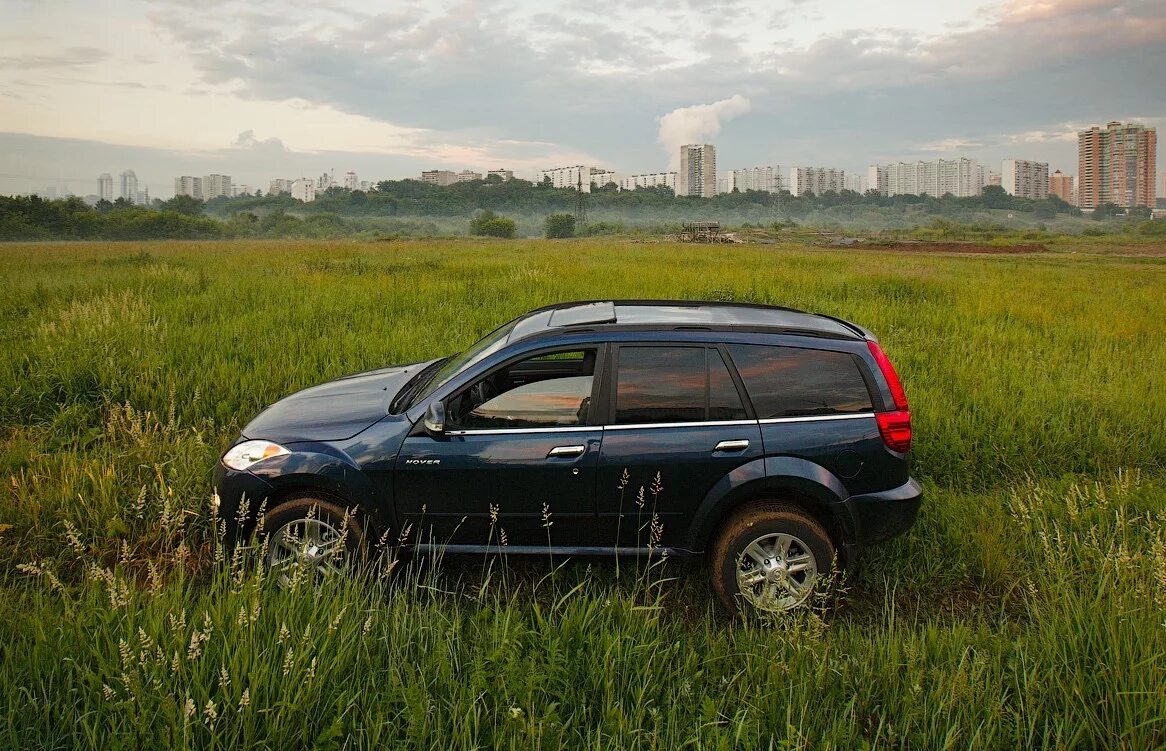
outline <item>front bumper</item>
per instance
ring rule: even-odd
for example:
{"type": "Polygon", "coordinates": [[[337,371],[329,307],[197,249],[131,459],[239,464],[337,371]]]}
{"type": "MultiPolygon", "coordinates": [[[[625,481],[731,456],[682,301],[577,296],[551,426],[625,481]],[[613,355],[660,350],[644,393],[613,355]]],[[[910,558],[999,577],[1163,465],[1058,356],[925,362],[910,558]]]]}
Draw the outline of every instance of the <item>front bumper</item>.
{"type": "Polygon", "coordinates": [[[249,472],[229,469],[218,461],[213,474],[213,487],[219,500],[216,536],[224,535],[223,540],[228,551],[232,550],[237,543],[245,539],[250,533],[259,509],[273,493],[273,486],[261,478],[249,472]]]}
{"type": "Polygon", "coordinates": [[[915,480],[910,478],[903,485],[887,491],[851,496],[847,501],[855,523],[855,543],[860,547],[890,539],[901,534],[911,527],[915,521],[922,502],[922,488],[915,480]]]}

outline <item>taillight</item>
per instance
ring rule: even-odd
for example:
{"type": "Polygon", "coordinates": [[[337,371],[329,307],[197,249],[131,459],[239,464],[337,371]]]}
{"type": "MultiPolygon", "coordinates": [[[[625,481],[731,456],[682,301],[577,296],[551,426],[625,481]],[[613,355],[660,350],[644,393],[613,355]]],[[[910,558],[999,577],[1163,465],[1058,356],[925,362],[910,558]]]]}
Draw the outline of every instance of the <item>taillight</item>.
{"type": "Polygon", "coordinates": [[[885,444],[889,449],[901,453],[909,452],[912,436],[910,410],[898,410],[889,412],[879,412],[875,414],[876,419],[880,432],[885,444]]]}
{"type": "Polygon", "coordinates": [[[894,404],[895,410],[876,413],[876,421],[885,444],[889,449],[904,454],[910,449],[911,439],[911,422],[907,399],[900,380],[893,366],[877,342],[868,341],[868,347],[889,387],[894,404]]]}

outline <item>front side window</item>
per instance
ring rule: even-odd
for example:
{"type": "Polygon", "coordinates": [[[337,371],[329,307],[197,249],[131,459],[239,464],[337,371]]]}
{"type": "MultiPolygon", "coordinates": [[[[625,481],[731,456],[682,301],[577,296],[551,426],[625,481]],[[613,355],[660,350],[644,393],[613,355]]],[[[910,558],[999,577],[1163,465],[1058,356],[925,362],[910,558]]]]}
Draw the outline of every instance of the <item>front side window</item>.
{"type": "Polygon", "coordinates": [[[453,429],[508,429],[577,426],[586,424],[591,399],[596,353],[593,349],[542,354],[523,360],[492,372],[452,398],[447,408],[447,420],[453,429]]]}
{"type": "Polygon", "coordinates": [[[643,424],[742,419],[746,416],[744,406],[718,349],[701,347],[627,346],[619,350],[614,424],[643,424]]]}
{"type": "Polygon", "coordinates": [[[729,344],[729,352],[760,419],[870,412],[873,408],[869,392],[854,357],[848,353],[778,346],[729,344]]]}

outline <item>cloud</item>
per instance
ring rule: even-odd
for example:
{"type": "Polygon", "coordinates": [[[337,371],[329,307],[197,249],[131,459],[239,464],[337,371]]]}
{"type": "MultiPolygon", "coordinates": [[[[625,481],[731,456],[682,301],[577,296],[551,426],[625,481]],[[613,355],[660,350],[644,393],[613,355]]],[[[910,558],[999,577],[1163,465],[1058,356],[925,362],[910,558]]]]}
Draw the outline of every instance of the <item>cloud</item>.
{"type": "Polygon", "coordinates": [[[1090,124],[1166,111],[1166,91],[1158,80],[1166,65],[1166,4],[1160,0],[970,0],[942,5],[942,25],[922,0],[900,0],[863,17],[858,0],[680,0],[514,0],[503,5],[457,0],[383,4],[368,0],[281,5],[269,0],[216,0],[212,14],[198,0],[151,0],[144,24],[139,6],[112,1],[72,12],[92,14],[93,39],[119,39],[96,50],[89,38],[58,39],[48,12],[41,27],[20,26],[18,41],[48,36],[23,48],[1,44],[10,70],[0,70],[0,131],[27,131],[34,112],[62,112],[58,130],[44,126],[42,135],[95,137],[84,109],[116,111],[136,129],[106,130],[117,142],[212,148],[243,162],[235,171],[265,169],[272,174],[340,166],[354,154],[378,154],[371,164],[401,168],[518,166],[528,168],[594,162],[623,171],[660,170],[682,142],[715,140],[722,168],[760,164],[816,164],[854,169],[873,161],[908,158],[925,148],[947,156],[1041,158],[1068,169],[1077,159],[1069,123],[1090,124]],[[114,110],[105,91],[65,90],[62,80],[81,81],[77,68],[105,53],[113,57],[85,71],[85,86],[109,85],[129,71],[151,89],[114,110]],[[154,117],[161,100],[216,114],[213,142],[199,126],[154,117]],[[143,27],[157,45],[151,48],[129,30],[143,27]],[[149,52],[160,63],[147,65],[132,54],[149,52]]]}
{"type": "Polygon", "coordinates": [[[670,167],[674,170],[679,160],[678,150],[681,145],[692,143],[700,143],[717,135],[721,130],[723,124],[750,111],[753,106],[749,99],[738,94],[729,98],[710,103],[677,108],[659,118],[657,140],[669,155],[670,167]]]}
{"type": "Polygon", "coordinates": [[[92,47],[73,47],[54,53],[46,53],[0,56],[0,69],[8,68],[25,70],[70,68],[94,64],[108,59],[111,55],[107,51],[92,47]]]}
{"type": "Polygon", "coordinates": [[[236,148],[242,148],[254,151],[260,151],[273,152],[281,154],[287,153],[289,150],[281,139],[273,137],[263,140],[256,138],[254,130],[249,129],[239,133],[232,146],[236,148]]]}

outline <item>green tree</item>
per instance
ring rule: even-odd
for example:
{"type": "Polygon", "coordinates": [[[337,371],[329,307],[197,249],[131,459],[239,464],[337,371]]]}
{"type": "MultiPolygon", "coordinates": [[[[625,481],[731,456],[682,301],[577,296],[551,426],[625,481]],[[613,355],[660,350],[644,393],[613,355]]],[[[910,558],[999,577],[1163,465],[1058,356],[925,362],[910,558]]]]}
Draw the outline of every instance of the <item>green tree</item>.
{"type": "Polygon", "coordinates": [[[989,185],[982,188],[980,199],[985,208],[994,209],[1006,209],[1012,207],[1012,198],[1002,186],[996,185],[989,185]]]}
{"type": "Polygon", "coordinates": [[[161,209],[172,211],[189,216],[198,216],[202,214],[204,204],[202,200],[186,195],[177,195],[167,201],[163,202],[161,209]]]}
{"type": "Polygon", "coordinates": [[[545,238],[569,238],[574,236],[575,232],[575,218],[572,214],[564,213],[555,213],[546,217],[545,222],[545,238]]]}
{"type": "Polygon", "coordinates": [[[497,216],[492,210],[483,210],[470,221],[470,234],[478,236],[491,236],[510,239],[516,235],[517,225],[513,219],[497,216]]]}
{"type": "Polygon", "coordinates": [[[1122,209],[1112,202],[1103,202],[1096,207],[1092,213],[1092,219],[1099,220],[1123,215],[1122,209]]]}

